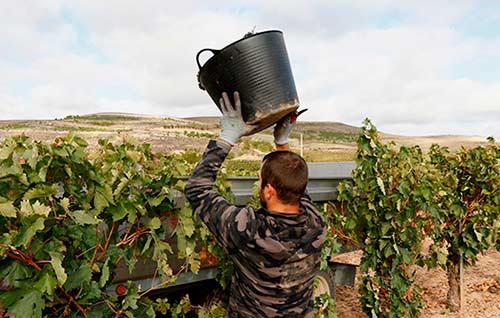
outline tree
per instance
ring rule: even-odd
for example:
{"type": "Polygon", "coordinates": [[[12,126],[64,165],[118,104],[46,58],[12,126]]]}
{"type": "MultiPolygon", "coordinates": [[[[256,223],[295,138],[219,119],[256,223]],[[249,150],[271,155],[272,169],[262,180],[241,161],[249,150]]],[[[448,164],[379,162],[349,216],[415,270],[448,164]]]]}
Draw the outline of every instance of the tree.
{"type": "Polygon", "coordinates": [[[436,181],[434,198],[437,202],[430,211],[430,217],[434,225],[432,229],[428,234],[432,239],[431,253],[428,263],[430,267],[439,265],[446,269],[449,287],[447,298],[449,308],[453,311],[459,310],[461,293],[459,281],[459,271],[461,258],[465,267],[473,265],[480,253],[495,245],[500,231],[500,149],[492,143],[486,147],[480,146],[470,149],[463,148],[456,153],[451,153],[448,149],[434,144],[429,151],[429,164],[435,167],[439,176],[436,181]]]}
{"type": "Polygon", "coordinates": [[[365,120],[358,142],[357,158],[352,181],[341,183],[338,188],[341,209],[339,213],[346,232],[363,246],[363,255],[359,269],[363,274],[360,283],[361,302],[364,311],[370,317],[418,317],[420,308],[423,304],[419,288],[414,284],[415,276],[413,265],[422,260],[421,252],[423,247],[425,216],[421,211],[426,210],[432,191],[432,181],[427,179],[428,174],[423,161],[423,154],[419,147],[401,147],[398,151],[394,144],[382,144],[376,129],[369,120],[365,120]]]}

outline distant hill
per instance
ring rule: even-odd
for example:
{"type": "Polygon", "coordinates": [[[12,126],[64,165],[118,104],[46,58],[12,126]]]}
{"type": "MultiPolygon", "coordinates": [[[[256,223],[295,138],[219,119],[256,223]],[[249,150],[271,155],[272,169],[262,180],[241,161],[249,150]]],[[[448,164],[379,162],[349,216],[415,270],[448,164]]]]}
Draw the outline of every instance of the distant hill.
{"type": "MultiPolygon", "coordinates": [[[[205,147],[208,139],[218,137],[220,117],[196,117],[182,118],[124,113],[97,113],[85,115],[68,116],[62,119],[46,120],[8,120],[0,121],[0,141],[7,136],[25,134],[37,140],[52,140],[69,132],[80,135],[89,141],[91,148],[101,138],[107,138],[113,141],[118,141],[125,136],[132,136],[143,142],[149,143],[159,151],[170,152],[178,152],[188,150],[200,151],[205,147]]],[[[312,161],[353,160],[355,153],[357,140],[360,128],[337,122],[298,122],[297,126],[291,136],[290,143],[293,149],[300,150],[300,140],[302,140],[302,150],[306,159],[312,161]]],[[[485,138],[476,136],[426,136],[422,137],[393,135],[381,132],[382,140],[393,141],[401,145],[408,145],[417,144],[426,150],[431,144],[436,143],[456,149],[462,146],[469,147],[487,143],[485,138]]],[[[236,158],[256,159],[260,158],[262,153],[272,148],[272,127],[250,137],[246,137],[236,146],[234,151],[236,158]]]]}
{"type": "Polygon", "coordinates": [[[214,116],[207,116],[203,117],[186,117],[181,119],[199,122],[208,124],[212,124],[215,125],[219,123],[220,119],[220,117],[214,116]]]}

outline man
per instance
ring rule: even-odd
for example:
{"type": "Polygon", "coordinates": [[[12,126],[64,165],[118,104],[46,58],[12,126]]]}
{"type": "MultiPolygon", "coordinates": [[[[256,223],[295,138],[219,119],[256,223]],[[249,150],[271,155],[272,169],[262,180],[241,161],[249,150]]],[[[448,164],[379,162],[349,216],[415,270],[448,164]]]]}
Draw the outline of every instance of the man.
{"type": "Polygon", "coordinates": [[[313,317],[314,308],[313,297],[313,281],[319,270],[321,249],[326,233],[324,220],[313,204],[309,196],[305,193],[308,177],[307,165],[302,157],[288,150],[288,136],[295,123],[297,113],[290,114],[276,124],[274,131],[275,144],[278,150],[265,156],[259,176],[259,193],[263,208],[256,210],[252,207],[239,207],[232,205],[213,188],[218,170],[233,146],[241,136],[251,134],[255,127],[246,125],[242,118],[239,94],[234,92],[235,109],[225,92],[220,101],[222,113],[220,138],[209,142],[201,160],[196,167],[185,188],[185,193],[193,208],[228,253],[235,264],[230,291],[228,317],[273,317],[306,318],[313,317]]]}

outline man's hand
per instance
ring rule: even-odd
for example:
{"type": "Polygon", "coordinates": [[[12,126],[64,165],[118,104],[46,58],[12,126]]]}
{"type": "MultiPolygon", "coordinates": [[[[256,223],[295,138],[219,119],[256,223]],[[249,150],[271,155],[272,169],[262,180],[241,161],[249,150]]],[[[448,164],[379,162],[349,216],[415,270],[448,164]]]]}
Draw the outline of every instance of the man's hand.
{"type": "Polygon", "coordinates": [[[287,115],[278,121],[274,129],[274,141],[277,146],[280,146],[288,144],[288,137],[295,125],[297,119],[299,115],[306,111],[308,109],[304,109],[299,112],[295,111],[287,115]]]}
{"type": "Polygon", "coordinates": [[[221,108],[222,114],[221,123],[220,121],[221,129],[220,138],[226,141],[232,145],[236,144],[239,138],[245,135],[248,135],[255,131],[258,127],[257,125],[247,125],[244,121],[242,117],[241,110],[241,104],[240,97],[238,92],[234,92],[235,107],[232,105],[226,92],[223,92],[222,97],[219,101],[221,108]]]}

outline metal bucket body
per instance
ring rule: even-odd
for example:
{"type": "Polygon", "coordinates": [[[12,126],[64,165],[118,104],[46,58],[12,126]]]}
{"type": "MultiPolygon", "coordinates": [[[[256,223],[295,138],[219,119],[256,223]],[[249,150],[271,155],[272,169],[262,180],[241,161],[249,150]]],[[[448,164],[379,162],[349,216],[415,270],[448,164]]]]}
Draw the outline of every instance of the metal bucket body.
{"type": "Polygon", "coordinates": [[[299,101],[289,60],[283,36],[282,31],[267,31],[246,36],[242,39],[231,44],[220,50],[204,49],[197,54],[197,60],[199,68],[198,79],[200,88],[206,90],[220,110],[219,99],[224,91],[228,93],[231,99],[233,91],[239,91],[241,99],[243,120],[248,124],[258,125],[260,131],[270,126],[289,113],[296,110],[299,105],[299,101]],[[210,51],[214,54],[202,67],[199,62],[199,55],[205,51],[210,51]]]}

